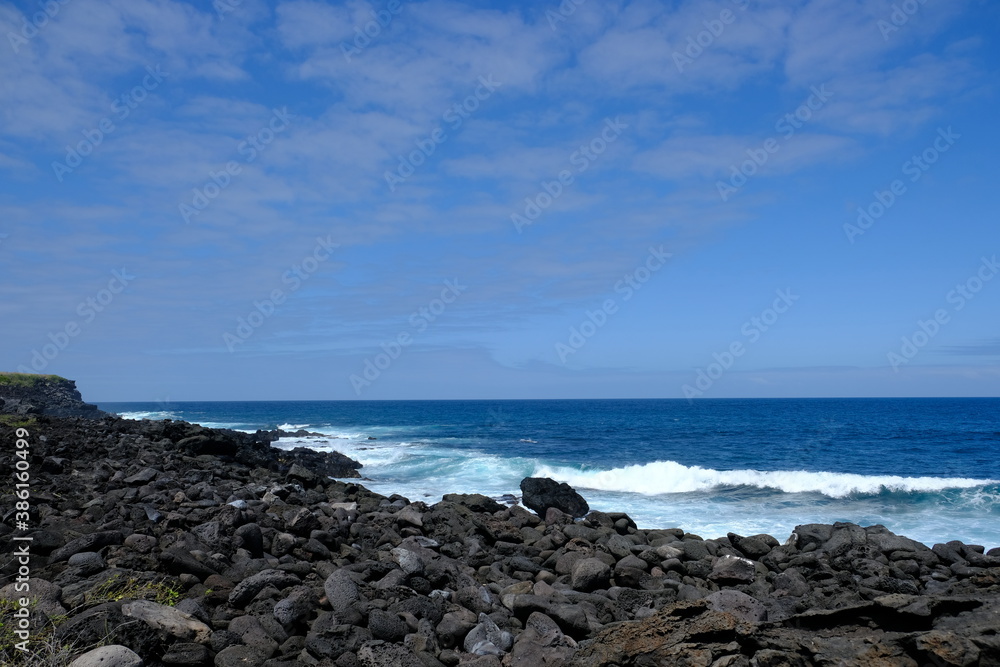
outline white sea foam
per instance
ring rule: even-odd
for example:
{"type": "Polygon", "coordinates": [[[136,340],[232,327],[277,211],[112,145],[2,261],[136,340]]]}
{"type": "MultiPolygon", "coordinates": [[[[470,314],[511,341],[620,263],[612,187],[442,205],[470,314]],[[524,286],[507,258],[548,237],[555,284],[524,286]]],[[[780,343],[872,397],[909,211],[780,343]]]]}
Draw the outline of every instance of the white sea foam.
{"type": "Polygon", "coordinates": [[[148,419],[153,420],[176,419],[182,419],[177,413],[169,411],[134,411],[120,413],[120,416],[125,419],[132,420],[139,420],[148,419]]]}
{"type": "Polygon", "coordinates": [[[746,486],[775,489],[788,493],[819,493],[832,498],[843,498],[853,494],[876,494],[883,491],[926,492],[971,488],[998,483],[988,479],[922,477],[906,477],[890,475],[866,475],[830,472],[733,470],[722,471],[696,466],[686,466],[673,461],[658,461],[651,463],[604,470],[583,471],[572,468],[541,465],[536,468],[535,475],[553,478],[579,488],[656,495],[705,491],[728,486],[746,486]]]}

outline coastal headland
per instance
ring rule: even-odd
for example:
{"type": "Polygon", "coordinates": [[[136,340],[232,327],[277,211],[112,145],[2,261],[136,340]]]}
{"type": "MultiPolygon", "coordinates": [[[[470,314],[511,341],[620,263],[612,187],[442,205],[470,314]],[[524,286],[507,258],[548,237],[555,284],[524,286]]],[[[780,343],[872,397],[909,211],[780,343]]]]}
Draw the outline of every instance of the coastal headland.
{"type": "Polygon", "coordinates": [[[789,536],[737,535],[706,539],[673,526],[640,530],[625,512],[590,511],[583,497],[563,484],[526,479],[517,505],[480,495],[450,494],[433,504],[372,493],[361,484],[361,464],[340,454],[271,447],[284,431],[237,432],[174,421],[125,420],[84,403],[73,382],[59,377],[0,373],[0,664],[128,667],[172,665],[374,667],[690,665],[709,667],[778,667],[803,665],[940,667],[1000,664],[1000,550],[956,542],[925,545],[877,526],[801,524],[789,536]]]}

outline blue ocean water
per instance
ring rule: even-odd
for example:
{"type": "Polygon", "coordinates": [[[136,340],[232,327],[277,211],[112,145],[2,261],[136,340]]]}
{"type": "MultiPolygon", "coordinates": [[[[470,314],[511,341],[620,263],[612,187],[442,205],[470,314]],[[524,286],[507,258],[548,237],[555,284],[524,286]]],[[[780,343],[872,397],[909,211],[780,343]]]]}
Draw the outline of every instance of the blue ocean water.
{"type": "Polygon", "coordinates": [[[672,400],[342,401],[272,402],[101,403],[100,408],[131,418],[175,418],[211,426],[253,431],[259,428],[305,429],[325,434],[323,438],[283,439],[275,446],[338,450],[362,462],[366,486],[385,495],[396,493],[432,504],[451,491],[519,495],[519,481],[526,476],[547,476],[572,484],[596,510],[627,512],[641,528],[678,527],[705,537],[766,532],[784,540],[798,523],[848,521],[868,525],[877,523],[928,544],[956,539],[990,547],[1000,546],[1000,398],[926,399],[820,399],[672,400]]]}

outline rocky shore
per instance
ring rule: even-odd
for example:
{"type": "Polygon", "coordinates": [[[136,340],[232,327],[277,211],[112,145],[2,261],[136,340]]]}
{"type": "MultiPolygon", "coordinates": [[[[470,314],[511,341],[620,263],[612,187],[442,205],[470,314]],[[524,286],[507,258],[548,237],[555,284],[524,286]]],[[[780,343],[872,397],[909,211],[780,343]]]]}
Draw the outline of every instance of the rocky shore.
{"type": "MultiPolygon", "coordinates": [[[[877,526],[799,525],[788,539],[761,535],[703,539],[677,528],[639,529],[625,513],[592,512],[573,489],[540,479],[524,482],[522,504],[507,505],[479,495],[448,495],[433,505],[375,494],[345,477],[357,477],[360,465],[344,456],[270,447],[279,432],[238,433],[171,421],[130,421],[111,416],[53,416],[23,391],[14,397],[0,383],[0,469],[5,470],[0,502],[0,665],[151,666],[163,665],[387,667],[597,665],[702,665],[706,667],[1000,665],[1000,550],[954,542],[926,546],[877,526]],[[25,440],[30,474],[29,529],[16,531],[14,482],[18,438],[25,440]],[[22,625],[18,550],[29,544],[30,619],[22,625]],[[25,624],[30,637],[25,652],[17,648],[25,624]]],[[[73,408],[58,398],[59,410],[73,408]]]]}

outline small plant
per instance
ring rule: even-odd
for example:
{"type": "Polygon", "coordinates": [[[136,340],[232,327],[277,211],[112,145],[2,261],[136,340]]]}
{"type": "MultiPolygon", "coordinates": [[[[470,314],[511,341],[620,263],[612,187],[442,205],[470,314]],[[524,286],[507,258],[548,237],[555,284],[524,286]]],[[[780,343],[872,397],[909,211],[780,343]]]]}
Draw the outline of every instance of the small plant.
{"type": "Polygon", "coordinates": [[[36,420],[33,416],[26,419],[17,415],[0,415],[0,425],[12,428],[29,427],[36,425],[36,420]]]}
{"type": "Polygon", "coordinates": [[[0,385],[31,387],[41,383],[54,382],[66,382],[66,379],[57,375],[48,375],[7,372],[0,372],[0,385]]]}
{"type": "Polygon", "coordinates": [[[133,577],[125,579],[119,575],[115,575],[87,592],[85,597],[87,606],[95,606],[106,602],[143,599],[169,606],[174,606],[179,602],[181,593],[179,586],[165,582],[141,581],[133,577]]]}
{"type": "Polygon", "coordinates": [[[74,642],[61,642],[55,638],[55,629],[69,617],[62,615],[55,615],[48,618],[48,622],[41,628],[33,628],[30,637],[27,641],[27,652],[17,648],[18,643],[24,646],[22,639],[15,634],[16,620],[13,613],[20,607],[12,600],[0,600],[0,666],[28,665],[43,667],[61,667],[70,663],[81,652],[74,642]]]}

